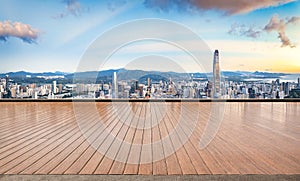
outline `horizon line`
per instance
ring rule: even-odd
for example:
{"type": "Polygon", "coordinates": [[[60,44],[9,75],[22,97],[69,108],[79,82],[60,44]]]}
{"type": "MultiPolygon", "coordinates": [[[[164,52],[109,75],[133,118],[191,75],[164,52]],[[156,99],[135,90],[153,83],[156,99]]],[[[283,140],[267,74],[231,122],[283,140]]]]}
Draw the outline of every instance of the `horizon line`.
{"type": "MultiPolygon", "coordinates": [[[[0,74],[4,74],[21,72],[32,73],[55,73],[57,72],[69,74],[80,73],[89,72],[93,72],[110,71],[114,70],[118,71],[123,69],[124,70],[138,71],[142,71],[151,72],[149,71],[163,72],[168,73],[166,72],[180,73],[195,74],[197,73],[206,74],[213,73],[211,72],[185,72],[167,71],[152,70],[134,69],[116,68],[109,68],[111,69],[95,70],[89,70],[78,72],[74,71],[76,72],[58,71],[59,70],[51,71],[41,71],[41,72],[22,70],[12,71],[4,72],[0,72],[0,74]]],[[[253,71],[249,70],[221,70],[221,72],[245,72],[252,73],[256,72],[267,73],[274,73],[291,74],[300,74],[300,72],[275,72],[263,70],[257,70],[253,71]]]]}

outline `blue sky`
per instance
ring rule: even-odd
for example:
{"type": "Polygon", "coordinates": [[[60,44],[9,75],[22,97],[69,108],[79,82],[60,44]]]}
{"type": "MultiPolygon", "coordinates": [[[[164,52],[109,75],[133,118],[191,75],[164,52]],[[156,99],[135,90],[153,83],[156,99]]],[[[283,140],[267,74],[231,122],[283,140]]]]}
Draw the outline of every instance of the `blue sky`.
{"type": "MultiPolygon", "coordinates": [[[[219,0],[209,2],[200,0],[191,2],[176,0],[159,1],[155,0],[135,1],[124,0],[110,1],[66,0],[65,1],[57,0],[42,1],[36,0],[19,1],[13,0],[0,0],[0,44],[0,72],[4,72],[24,70],[33,72],[56,71],[72,72],[76,71],[78,64],[91,43],[98,38],[101,34],[122,23],[137,19],[150,18],[156,18],[170,20],[185,26],[197,34],[208,46],[212,50],[219,49],[220,53],[221,66],[223,70],[238,70],[282,72],[300,72],[300,57],[297,53],[300,49],[300,18],[300,2],[291,0],[268,0],[263,2],[255,0],[247,5],[243,5],[237,0],[227,0],[227,4],[219,0]],[[11,30],[5,30],[4,26],[11,25],[11,30]]],[[[175,50],[157,42],[148,41],[130,45],[118,53],[111,62],[104,66],[103,69],[125,67],[135,58],[145,55],[154,55],[161,54],[165,56],[176,55],[179,62],[186,66],[187,71],[195,72],[200,71],[187,62],[186,58],[175,50]]]]}

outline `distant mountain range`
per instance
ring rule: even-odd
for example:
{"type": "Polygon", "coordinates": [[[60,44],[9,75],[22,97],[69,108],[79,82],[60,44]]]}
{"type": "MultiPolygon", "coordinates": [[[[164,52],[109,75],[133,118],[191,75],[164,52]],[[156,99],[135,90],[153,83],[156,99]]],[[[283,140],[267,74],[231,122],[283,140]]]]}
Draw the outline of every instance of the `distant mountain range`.
{"type": "MultiPolygon", "coordinates": [[[[168,72],[150,71],[138,70],[116,69],[109,69],[111,70],[97,71],[91,71],[75,73],[57,72],[59,71],[53,72],[33,73],[24,71],[12,72],[4,73],[0,74],[1,79],[7,75],[12,79],[23,79],[21,80],[36,78],[52,79],[56,78],[63,79],[74,80],[77,82],[95,82],[95,79],[97,82],[105,81],[103,82],[111,81],[112,79],[113,72],[117,72],[118,80],[134,80],[138,79],[143,82],[149,77],[155,81],[160,79],[163,80],[167,80],[171,78],[175,81],[180,80],[188,80],[192,77],[193,78],[200,78],[204,79],[212,77],[212,73],[186,73],[168,72]]],[[[288,75],[290,74],[280,73],[261,72],[257,71],[253,72],[243,71],[223,71],[222,76],[226,79],[236,80],[237,79],[262,78],[279,78],[282,76],[288,75]]]]}
{"type": "Polygon", "coordinates": [[[28,76],[32,77],[47,76],[64,76],[69,74],[71,73],[58,72],[60,71],[52,72],[48,72],[38,73],[34,73],[23,71],[18,71],[16,72],[12,72],[4,73],[0,74],[0,77],[5,77],[7,75],[12,78],[17,77],[24,77],[28,76]]]}

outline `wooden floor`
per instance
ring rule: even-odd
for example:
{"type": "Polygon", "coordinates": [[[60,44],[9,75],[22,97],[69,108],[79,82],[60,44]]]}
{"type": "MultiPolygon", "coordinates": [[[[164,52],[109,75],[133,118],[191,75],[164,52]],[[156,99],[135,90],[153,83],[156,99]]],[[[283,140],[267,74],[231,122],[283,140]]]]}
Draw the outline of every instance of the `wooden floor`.
{"type": "Polygon", "coordinates": [[[120,103],[101,102],[93,103],[98,113],[89,108],[90,103],[79,103],[80,109],[69,102],[0,102],[0,174],[134,174],[157,175],[190,174],[300,174],[300,103],[296,102],[236,102],[226,103],[222,124],[217,134],[206,148],[200,149],[200,140],[210,116],[211,109],[214,103],[206,102],[161,102],[151,103],[144,102],[120,103]],[[184,112],[184,126],[189,129],[181,128],[175,131],[175,137],[168,137],[180,122],[180,118],[184,112]],[[182,140],[182,135],[188,135],[187,130],[193,130],[192,134],[187,141],[182,140]],[[112,135],[115,139],[109,139],[101,125],[112,135]],[[168,140],[163,144],[150,144],[163,139],[168,140]],[[192,122],[197,118],[195,129],[192,122]],[[183,147],[176,148],[176,144],[183,147]]]}

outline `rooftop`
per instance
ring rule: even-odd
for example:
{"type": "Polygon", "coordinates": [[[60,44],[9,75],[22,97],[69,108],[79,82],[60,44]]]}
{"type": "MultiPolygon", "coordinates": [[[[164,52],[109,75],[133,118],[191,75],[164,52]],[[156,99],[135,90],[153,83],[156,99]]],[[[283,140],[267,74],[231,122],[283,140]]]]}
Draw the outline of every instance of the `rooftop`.
{"type": "Polygon", "coordinates": [[[225,102],[224,115],[219,130],[208,146],[202,149],[200,147],[200,141],[209,119],[213,106],[220,103],[208,102],[108,102],[79,102],[75,105],[71,102],[6,102],[0,102],[0,124],[1,128],[0,137],[0,174],[124,174],[157,175],[214,174],[300,174],[300,102],[225,102]],[[185,125],[193,131],[185,142],[181,135],[186,135],[187,128],[175,129],[183,120],[185,125]],[[150,144],[166,138],[167,141],[160,144],[150,144]],[[105,130],[113,136],[114,140],[105,134],[105,130]],[[168,136],[175,130],[175,136],[169,138],[168,136]],[[197,123],[192,127],[194,118],[197,123]],[[184,113],[184,120],[179,119],[184,113]],[[95,110],[100,113],[95,114],[95,110]],[[105,129],[101,129],[101,124],[105,129]]]}

